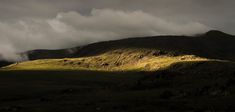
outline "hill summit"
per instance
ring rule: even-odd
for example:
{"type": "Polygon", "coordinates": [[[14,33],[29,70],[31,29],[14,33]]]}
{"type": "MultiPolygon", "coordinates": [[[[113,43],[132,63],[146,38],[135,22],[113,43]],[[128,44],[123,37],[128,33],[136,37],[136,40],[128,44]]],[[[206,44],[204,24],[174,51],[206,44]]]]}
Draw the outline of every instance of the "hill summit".
{"type": "Polygon", "coordinates": [[[232,35],[225,33],[221,31],[215,30],[211,30],[205,33],[206,36],[215,37],[231,37],[232,35]]]}

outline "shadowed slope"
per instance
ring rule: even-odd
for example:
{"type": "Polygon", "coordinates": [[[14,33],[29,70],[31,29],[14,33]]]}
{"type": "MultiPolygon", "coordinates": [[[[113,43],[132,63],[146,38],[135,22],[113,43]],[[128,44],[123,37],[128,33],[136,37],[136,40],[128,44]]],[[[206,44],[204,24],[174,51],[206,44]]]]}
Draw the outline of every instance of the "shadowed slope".
{"type": "Polygon", "coordinates": [[[56,50],[44,50],[46,49],[42,50],[44,49],[38,50],[34,50],[26,52],[27,55],[28,53],[28,56],[29,60],[44,59],[52,59],[67,58],[72,57],[74,54],[75,53],[81,48],[77,47],[75,48],[62,49],[56,50]]]}

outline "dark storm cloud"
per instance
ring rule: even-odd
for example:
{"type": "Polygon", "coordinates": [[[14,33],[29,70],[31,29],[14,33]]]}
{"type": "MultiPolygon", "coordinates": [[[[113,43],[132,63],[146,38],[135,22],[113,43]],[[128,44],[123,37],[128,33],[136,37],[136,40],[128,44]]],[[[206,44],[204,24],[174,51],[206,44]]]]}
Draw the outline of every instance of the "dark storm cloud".
{"type": "Polygon", "coordinates": [[[106,40],[118,39],[127,37],[136,36],[156,35],[165,34],[180,34],[190,35],[205,32],[210,29],[216,29],[231,33],[234,32],[235,23],[233,20],[235,16],[233,13],[235,2],[231,0],[0,0],[0,50],[0,58],[11,60],[18,60],[22,57],[15,55],[16,52],[20,52],[28,50],[44,48],[49,49],[63,48],[68,47],[87,44],[88,43],[106,40]]]}

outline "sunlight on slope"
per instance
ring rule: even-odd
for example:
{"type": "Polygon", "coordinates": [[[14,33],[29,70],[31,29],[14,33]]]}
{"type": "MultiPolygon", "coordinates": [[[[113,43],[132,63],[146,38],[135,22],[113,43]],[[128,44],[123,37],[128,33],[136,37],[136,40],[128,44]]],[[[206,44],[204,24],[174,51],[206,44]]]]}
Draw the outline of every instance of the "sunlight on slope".
{"type": "Polygon", "coordinates": [[[158,50],[144,49],[118,49],[116,50],[110,51],[97,56],[86,57],[76,58],[54,59],[47,59],[31,61],[13,64],[9,66],[3,68],[3,70],[87,70],[108,71],[132,71],[136,70],[143,71],[153,71],[166,68],[167,67],[174,63],[182,62],[199,61],[209,61],[208,59],[204,58],[197,57],[193,55],[175,56],[173,54],[164,52],[158,50]]]}

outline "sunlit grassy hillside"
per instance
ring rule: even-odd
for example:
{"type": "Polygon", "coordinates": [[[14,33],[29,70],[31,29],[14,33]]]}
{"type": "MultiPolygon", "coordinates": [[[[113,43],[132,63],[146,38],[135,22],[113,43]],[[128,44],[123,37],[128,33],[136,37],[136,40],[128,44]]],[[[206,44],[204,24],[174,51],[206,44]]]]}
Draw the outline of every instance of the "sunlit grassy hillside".
{"type": "Polygon", "coordinates": [[[76,58],[53,59],[47,59],[37,60],[19,63],[16,63],[9,66],[3,68],[3,69],[8,70],[89,70],[110,71],[130,71],[134,70],[147,71],[152,71],[166,68],[172,64],[180,62],[202,61],[210,61],[209,59],[197,57],[193,55],[183,55],[177,56],[171,53],[158,50],[148,49],[132,49],[128,48],[130,49],[119,49],[111,51],[95,56],[76,58]]]}

